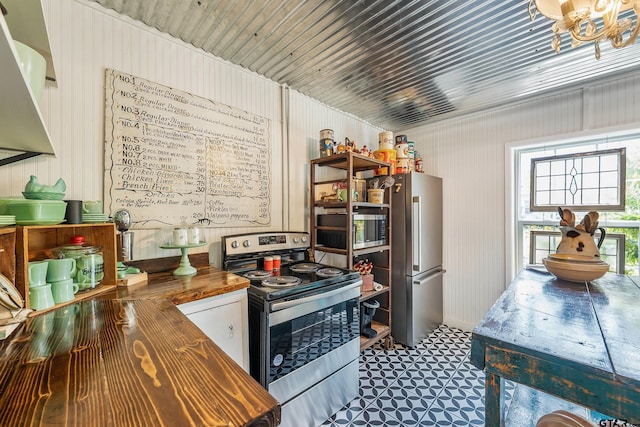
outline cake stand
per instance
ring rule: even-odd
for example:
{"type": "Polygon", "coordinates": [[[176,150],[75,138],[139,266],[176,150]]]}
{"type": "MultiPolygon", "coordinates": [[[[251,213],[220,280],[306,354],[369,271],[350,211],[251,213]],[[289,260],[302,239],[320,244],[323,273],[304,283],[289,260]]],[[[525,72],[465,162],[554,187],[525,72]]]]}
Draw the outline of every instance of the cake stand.
{"type": "Polygon", "coordinates": [[[178,276],[182,276],[193,275],[197,273],[197,269],[190,265],[190,262],[188,256],[188,249],[191,248],[206,246],[206,242],[200,242],[194,244],[180,245],[166,244],[159,246],[163,249],[180,249],[182,254],[179,266],[173,273],[173,275],[178,276]]]}

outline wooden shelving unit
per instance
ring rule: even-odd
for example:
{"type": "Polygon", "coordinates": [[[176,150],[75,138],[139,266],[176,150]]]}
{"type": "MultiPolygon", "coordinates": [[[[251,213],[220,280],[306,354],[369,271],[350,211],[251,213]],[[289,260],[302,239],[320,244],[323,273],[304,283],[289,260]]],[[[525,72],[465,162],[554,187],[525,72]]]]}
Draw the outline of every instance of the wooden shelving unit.
{"type": "Polygon", "coordinates": [[[372,327],[378,334],[372,338],[361,336],[361,351],[384,339],[386,349],[393,346],[391,334],[391,207],[390,188],[385,191],[384,203],[370,203],[355,195],[354,190],[354,178],[364,179],[367,172],[386,167],[388,172],[392,169],[388,163],[351,152],[336,155],[315,159],[311,161],[311,231],[311,249],[316,260],[330,254],[345,264],[339,265],[333,261],[328,263],[351,270],[359,260],[367,259],[373,263],[374,282],[383,286],[381,290],[363,292],[360,298],[360,303],[374,299],[380,303],[380,307],[375,311],[372,327]],[[370,247],[354,249],[352,236],[354,236],[353,217],[356,213],[385,215],[386,219],[386,244],[370,247]],[[344,233],[345,248],[318,244],[318,232],[323,230],[344,233]],[[320,197],[320,188],[330,188],[335,183],[341,183],[346,190],[346,201],[323,201],[320,197]],[[318,216],[325,213],[338,213],[346,215],[345,226],[318,225],[318,216]]]}
{"type": "Polygon", "coordinates": [[[87,245],[98,246],[102,247],[102,255],[104,263],[104,277],[99,285],[93,289],[77,292],[75,300],[56,305],[52,309],[88,298],[105,291],[114,288],[117,284],[117,265],[116,232],[114,223],[100,223],[96,224],[52,225],[15,226],[16,241],[15,246],[16,274],[15,285],[25,300],[25,306],[29,307],[29,294],[28,261],[42,260],[51,257],[51,249],[70,243],[71,236],[80,235],[84,236],[87,245]]]}
{"type": "Polygon", "coordinates": [[[8,279],[13,283],[15,282],[16,272],[16,252],[15,254],[16,236],[15,227],[4,227],[0,229],[0,274],[4,275],[8,279]]]}

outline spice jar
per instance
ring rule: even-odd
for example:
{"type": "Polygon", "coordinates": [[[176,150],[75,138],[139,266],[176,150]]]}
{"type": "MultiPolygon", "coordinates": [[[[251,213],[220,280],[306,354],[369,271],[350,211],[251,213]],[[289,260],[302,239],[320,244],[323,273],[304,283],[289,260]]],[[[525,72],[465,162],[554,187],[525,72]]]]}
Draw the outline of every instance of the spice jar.
{"type": "Polygon", "coordinates": [[[99,246],[94,246],[85,244],[84,236],[73,236],[70,241],[70,244],[56,248],[52,251],[57,254],[58,258],[74,258],[76,261],[76,270],[73,279],[78,285],[79,290],[94,289],[104,277],[104,261],[102,253],[102,248],[99,246]]]}

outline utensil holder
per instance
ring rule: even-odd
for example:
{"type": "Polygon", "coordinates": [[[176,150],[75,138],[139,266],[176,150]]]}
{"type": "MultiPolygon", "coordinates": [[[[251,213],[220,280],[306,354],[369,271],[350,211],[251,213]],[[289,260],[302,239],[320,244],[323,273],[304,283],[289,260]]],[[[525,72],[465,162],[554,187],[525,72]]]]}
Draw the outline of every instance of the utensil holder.
{"type": "Polygon", "coordinates": [[[368,192],[368,202],[371,203],[380,204],[384,203],[384,189],[368,189],[367,194],[368,192]]]}

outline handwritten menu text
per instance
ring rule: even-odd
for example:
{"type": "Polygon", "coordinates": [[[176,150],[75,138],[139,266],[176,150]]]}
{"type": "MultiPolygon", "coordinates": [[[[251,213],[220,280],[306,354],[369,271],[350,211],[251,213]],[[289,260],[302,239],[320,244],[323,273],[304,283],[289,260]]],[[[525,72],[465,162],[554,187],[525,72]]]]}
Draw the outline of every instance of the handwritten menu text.
{"type": "Polygon", "coordinates": [[[137,228],[151,228],[182,223],[218,226],[269,225],[271,221],[270,123],[268,119],[108,68],[106,72],[105,152],[105,203],[111,212],[121,208],[129,209],[137,228]]]}

